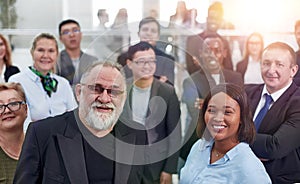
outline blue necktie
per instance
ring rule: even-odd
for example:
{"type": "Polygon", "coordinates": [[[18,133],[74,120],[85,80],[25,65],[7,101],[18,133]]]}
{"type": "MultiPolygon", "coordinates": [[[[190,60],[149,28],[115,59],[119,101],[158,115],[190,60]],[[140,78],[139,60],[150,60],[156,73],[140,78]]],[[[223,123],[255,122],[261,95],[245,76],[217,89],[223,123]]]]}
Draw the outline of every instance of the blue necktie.
{"type": "Polygon", "coordinates": [[[269,109],[269,107],[273,101],[272,97],[270,95],[266,94],[264,94],[265,98],[266,98],[265,103],[263,107],[259,112],[254,122],[256,130],[257,131],[260,125],[262,120],[268,111],[269,109]]]}

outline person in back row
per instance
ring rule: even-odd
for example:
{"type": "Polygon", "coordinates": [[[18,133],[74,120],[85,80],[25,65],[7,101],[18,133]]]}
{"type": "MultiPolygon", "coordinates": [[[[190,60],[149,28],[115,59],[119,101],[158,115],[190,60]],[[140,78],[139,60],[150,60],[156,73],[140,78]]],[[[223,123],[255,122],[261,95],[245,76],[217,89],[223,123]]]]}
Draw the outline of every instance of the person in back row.
{"type": "Polygon", "coordinates": [[[80,47],[82,36],[81,28],[79,24],[76,20],[68,19],[61,22],[58,29],[59,33],[59,37],[60,41],[64,44],[65,49],[60,52],[56,67],[57,74],[67,79],[72,86],[79,82],[83,71],[90,65],[97,61],[96,57],[83,52],[80,47]]]}
{"type": "MultiPolygon", "coordinates": [[[[140,41],[144,41],[147,42],[153,46],[154,48],[155,53],[157,62],[156,63],[156,69],[154,75],[157,78],[161,81],[169,84],[174,85],[175,79],[175,58],[161,50],[156,47],[158,40],[159,42],[160,34],[160,25],[158,21],[154,18],[152,17],[144,17],[139,23],[139,29],[138,34],[140,41]]],[[[127,52],[120,54],[118,58],[118,63],[119,63],[123,66],[127,65],[126,61],[128,57],[127,56],[127,52]]],[[[132,74],[131,70],[126,70],[127,79],[128,78],[132,76],[132,74]]]]}
{"type": "Polygon", "coordinates": [[[0,73],[1,77],[0,78],[0,82],[7,82],[10,76],[20,72],[20,71],[18,67],[13,65],[12,62],[12,53],[10,45],[6,38],[1,34],[0,35],[0,73]]]}

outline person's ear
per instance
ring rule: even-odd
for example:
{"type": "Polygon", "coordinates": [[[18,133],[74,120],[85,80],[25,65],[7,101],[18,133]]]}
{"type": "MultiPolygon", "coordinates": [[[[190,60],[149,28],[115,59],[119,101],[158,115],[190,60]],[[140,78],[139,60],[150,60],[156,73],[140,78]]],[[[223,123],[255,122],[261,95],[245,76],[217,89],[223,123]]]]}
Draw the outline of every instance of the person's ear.
{"type": "Polygon", "coordinates": [[[132,61],[130,59],[126,59],[126,63],[129,69],[132,69],[132,61]]]}
{"type": "Polygon", "coordinates": [[[79,103],[80,100],[80,95],[82,91],[81,88],[81,84],[76,84],[75,88],[75,92],[76,98],[79,103]]]}

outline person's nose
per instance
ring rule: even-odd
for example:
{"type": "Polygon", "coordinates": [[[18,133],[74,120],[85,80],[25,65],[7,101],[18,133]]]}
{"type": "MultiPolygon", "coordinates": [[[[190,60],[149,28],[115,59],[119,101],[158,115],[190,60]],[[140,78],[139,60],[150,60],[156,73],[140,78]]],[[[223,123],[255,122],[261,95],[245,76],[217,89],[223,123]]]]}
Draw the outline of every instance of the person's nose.
{"type": "Polygon", "coordinates": [[[221,122],[225,121],[224,120],[224,113],[222,112],[218,112],[214,118],[214,121],[221,122]]]}
{"type": "Polygon", "coordinates": [[[111,102],[112,98],[108,93],[106,89],[104,89],[102,93],[98,95],[97,100],[98,100],[103,103],[107,103],[111,102]]]}

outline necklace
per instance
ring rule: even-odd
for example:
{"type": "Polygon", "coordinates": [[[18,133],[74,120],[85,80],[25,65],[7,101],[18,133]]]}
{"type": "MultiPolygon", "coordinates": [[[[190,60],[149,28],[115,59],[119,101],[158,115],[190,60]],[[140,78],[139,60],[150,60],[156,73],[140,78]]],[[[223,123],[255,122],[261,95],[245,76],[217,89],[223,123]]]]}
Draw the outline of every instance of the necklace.
{"type": "Polygon", "coordinates": [[[215,149],[213,149],[212,154],[213,152],[216,157],[224,156],[225,154],[219,152],[215,149]]]}

